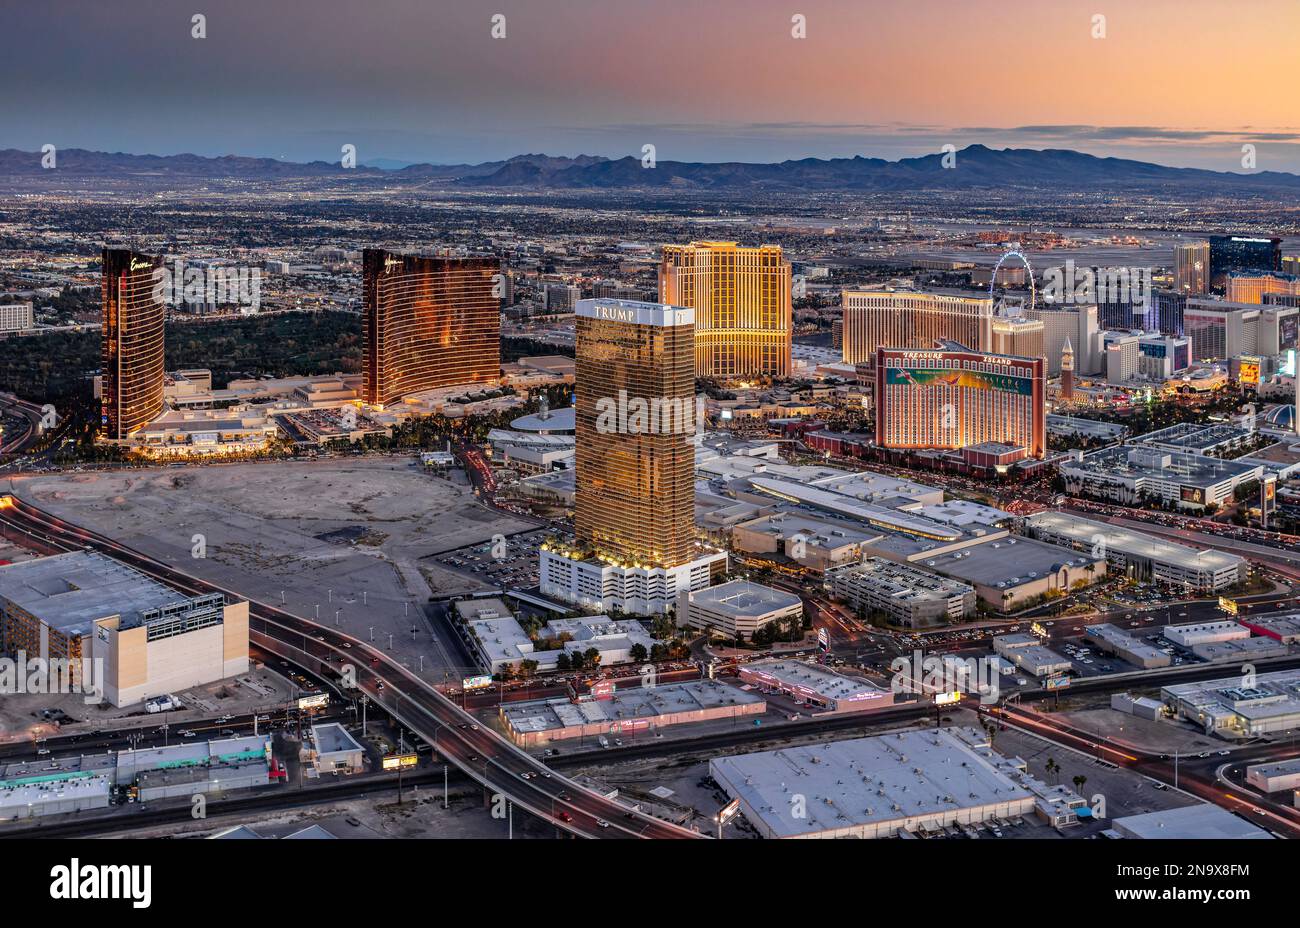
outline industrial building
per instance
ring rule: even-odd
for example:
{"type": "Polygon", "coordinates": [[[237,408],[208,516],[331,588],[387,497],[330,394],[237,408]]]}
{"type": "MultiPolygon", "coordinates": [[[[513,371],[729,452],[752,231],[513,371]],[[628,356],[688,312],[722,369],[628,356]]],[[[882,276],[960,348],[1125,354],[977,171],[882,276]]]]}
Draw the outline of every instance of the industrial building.
{"type": "Polygon", "coordinates": [[[801,627],[803,618],[803,601],[798,595],[741,579],[737,579],[698,591],[690,592],[686,610],[679,610],[678,620],[690,627],[728,638],[752,640],[755,632],[762,628],[774,625],[779,631],[792,622],[801,627]]]}
{"type": "Polygon", "coordinates": [[[995,637],[991,643],[996,654],[1010,661],[1023,671],[1037,677],[1045,677],[1069,672],[1073,666],[1070,660],[1042,645],[1039,638],[1030,634],[1019,633],[995,637]]]}
{"type": "Polygon", "coordinates": [[[1116,656],[1130,664],[1143,669],[1155,669],[1169,666],[1173,660],[1170,655],[1130,634],[1125,630],[1108,623],[1101,623],[1086,626],[1085,633],[1089,640],[1094,642],[1098,648],[1105,652],[1116,656]]]}
{"type": "Polygon", "coordinates": [[[1035,796],[949,730],[915,731],[711,759],[709,767],[712,778],[734,799],[750,824],[766,838],[885,838],[904,832],[933,832],[954,824],[970,824],[1027,814],[1035,810],[1035,796]]]}
{"type": "Polygon", "coordinates": [[[1271,839],[1273,835],[1227,810],[1212,804],[1199,802],[1192,805],[1117,818],[1112,821],[1110,830],[1119,838],[1136,839],[1171,839],[1194,840],[1221,839],[1271,839]]]}
{"type": "Polygon", "coordinates": [[[1199,550],[1147,534],[1062,512],[1044,511],[1028,517],[1023,523],[1026,533],[1038,539],[1084,551],[1104,554],[1108,563],[1134,580],[1168,584],[1199,592],[1215,592],[1238,583],[1245,575],[1247,564],[1244,558],[1210,549],[1199,550]]]}
{"type": "Polygon", "coordinates": [[[575,738],[621,737],[649,734],[668,726],[717,720],[747,721],[766,712],[766,702],[761,697],[718,681],[706,679],[681,683],[634,685],[625,689],[612,689],[607,695],[573,700],[562,697],[501,704],[499,713],[506,730],[514,741],[526,749],[552,742],[575,738]]]}
{"type": "Polygon", "coordinates": [[[174,692],[241,674],[248,671],[248,602],[227,603],[221,592],[191,596],[171,589],[120,562],[95,552],[82,550],[0,566],[0,650],[13,656],[22,651],[28,658],[65,659],[80,667],[87,658],[103,680],[95,681],[105,699],[119,707],[137,703],[149,697],[174,692]]]}
{"type": "Polygon", "coordinates": [[[765,692],[783,694],[799,704],[806,705],[816,711],[812,714],[832,714],[865,711],[893,705],[894,694],[865,679],[839,674],[820,665],[791,659],[768,659],[740,665],[738,669],[739,678],[765,692]]]}
{"type": "Polygon", "coordinates": [[[1203,623],[1191,623],[1165,626],[1162,631],[1162,637],[1175,644],[1189,649],[1202,644],[1215,643],[1248,638],[1252,635],[1249,629],[1235,621],[1218,621],[1203,623]]]}
{"type": "Polygon", "coordinates": [[[1173,709],[1176,716],[1203,727],[1206,733],[1228,738],[1246,738],[1287,731],[1300,727],[1300,671],[1285,670],[1259,674],[1246,686],[1241,675],[1200,682],[1166,686],[1161,689],[1161,699],[1173,709]]]}
{"type": "Polygon", "coordinates": [[[1267,637],[1286,644],[1292,644],[1300,641],[1300,613],[1288,613],[1279,615],[1269,615],[1242,617],[1239,621],[1243,625],[1259,636],[1267,637]]]}
{"type": "Polygon", "coordinates": [[[833,596],[848,603],[852,608],[869,617],[874,613],[883,614],[887,623],[907,628],[922,628],[957,622],[974,613],[977,599],[975,589],[968,584],[911,566],[873,557],[856,564],[839,568],[831,572],[827,578],[833,596]]]}
{"type": "Polygon", "coordinates": [[[189,742],[157,748],[121,750],[115,753],[39,759],[34,762],[0,764],[0,820],[29,818],[46,815],[106,808],[112,803],[115,791],[131,789],[141,802],[268,785],[271,781],[271,738],[267,736],[247,736],[204,742],[189,742]]]}

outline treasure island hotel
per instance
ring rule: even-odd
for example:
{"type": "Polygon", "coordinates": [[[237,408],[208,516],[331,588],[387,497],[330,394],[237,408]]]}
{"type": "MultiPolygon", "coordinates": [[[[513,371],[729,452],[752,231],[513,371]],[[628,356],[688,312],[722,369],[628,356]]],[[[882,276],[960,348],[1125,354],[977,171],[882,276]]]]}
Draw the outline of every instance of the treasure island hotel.
{"type": "Polygon", "coordinates": [[[977,446],[997,455],[1043,457],[1046,448],[1045,361],[1042,357],[1021,357],[972,351],[958,344],[945,342],[933,351],[878,347],[874,364],[877,404],[876,443],[884,448],[965,450],[977,446]]]}
{"type": "Polygon", "coordinates": [[[371,405],[387,405],[401,400],[403,396],[461,384],[494,381],[500,377],[500,299],[494,295],[494,276],[501,272],[497,258],[422,257],[397,254],[381,249],[363,250],[364,401],[371,405]]]}
{"type": "Polygon", "coordinates": [[[103,315],[101,393],[101,433],[108,441],[125,439],[158,416],[163,407],[164,375],[164,330],[165,308],[154,272],[162,267],[162,257],[141,255],[129,250],[104,248],[102,254],[102,297],[103,315]]]}
{"type": "Polygon", "coordinates": [[[695,375],[730,381],[767,377],[784,378],[790,375],[792,334],[791,264],[783,260],[780,246],[743,247],[734,242],[695,242],[688,245],[665,245],[659,271],[659,298],[664,303],[692,308],[695,312],[695,375]]]}
{"type": "Polygon", "coordinates": [[[726,552],[701,549],[694,539],[694,469],[696,422],[694,309],[687,307],[623,300],[579,300],[576,310],[575,546],[547,541],[540,553],[540,592],[582,606],[640,614],[663,613],[676,604],[680,593],[709,586],[712,573],[726,571],[726,552]]]}

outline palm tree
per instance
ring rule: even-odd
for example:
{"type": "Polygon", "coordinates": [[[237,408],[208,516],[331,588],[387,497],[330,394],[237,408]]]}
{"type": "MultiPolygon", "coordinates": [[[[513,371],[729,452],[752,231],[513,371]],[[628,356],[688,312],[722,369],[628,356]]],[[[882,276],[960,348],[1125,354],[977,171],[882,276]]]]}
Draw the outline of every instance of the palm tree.
{"type": "Polygon", "coordinates": [[[1081,793],[1082,789],[1088,778],[1084,775],[1080,774],[1074,776],[1072,779],[1076,791],[1081,793]]]}
{"type": "Polygon", "coordinates": [[[1061,768],[1053,758],[1049,757],[1045,764],[1045,771],[1050,776],[1059,773],[1061,768]]]}

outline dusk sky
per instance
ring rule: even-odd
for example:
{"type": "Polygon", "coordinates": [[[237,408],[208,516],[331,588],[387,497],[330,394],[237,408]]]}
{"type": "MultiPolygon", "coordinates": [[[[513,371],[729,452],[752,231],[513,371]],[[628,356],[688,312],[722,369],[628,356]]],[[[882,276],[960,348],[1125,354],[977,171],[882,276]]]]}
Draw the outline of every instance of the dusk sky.
{"type": "Polygon", "coordinates": [[[0,0],[7,91],[0,96],[0,148],[39,149],[43,144],[138,153],[244,154],[337,161],[342,144],[356,144],[360,160],[476,162],[527,152],[623,156],[653,142],[660,160],[749,161],[864,155],[896,159],[979,142],[995,147],[1067,148],[1176,165],[1240,171],[1242,143],[1257,144],[1258,168],[1300,172],[1300,94],[1296,93],[1300,8],[1296,0],[719,0],[295,0],[63,0],[53,3],[0,0]],[[192,39],[190,16],[207,15],[207,38],[192,39]],[[807,39],[791,38],[792,15],[806,15],[807,39]],[[494,12],[506,16],[506,39],[489,35],[494,12]],[[1094,12],[1106,15],[1106,38],[1092,38],[1094,12]]]}

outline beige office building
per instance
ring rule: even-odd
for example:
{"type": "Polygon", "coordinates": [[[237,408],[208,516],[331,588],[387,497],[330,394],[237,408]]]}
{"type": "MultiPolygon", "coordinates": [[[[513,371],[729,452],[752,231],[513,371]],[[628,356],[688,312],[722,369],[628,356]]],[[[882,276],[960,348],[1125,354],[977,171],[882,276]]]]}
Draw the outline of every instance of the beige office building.
{"type": "Polygon", "coordinates": [[[745,247],[733,242],[703,242],[664,246],[659,272],[659,298],[662,303],[692,308],[695,312],[695,375],[730,381],[761,377],[789,377],[791,365],[792,323],[791,264],[783,259],[780,245],[745,247]]]}
{"type": "Polygon", "coordinates": [[[977,352],[991,352],[993,343],[993,301],[989,298],[905,291],[845,290],[842,294],[843,320],[843,359],[845,363],[873,365],[878,347],[932,350],[940,340],[955,341],[977,352]]]}

